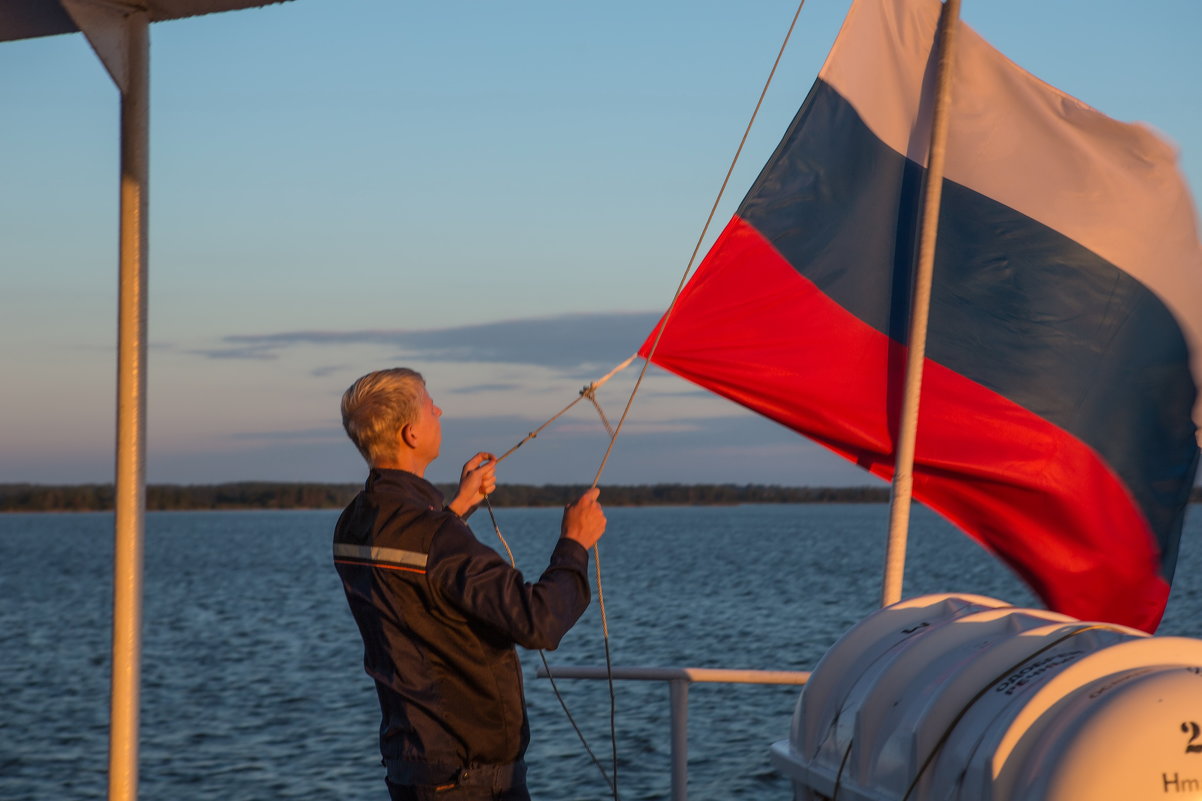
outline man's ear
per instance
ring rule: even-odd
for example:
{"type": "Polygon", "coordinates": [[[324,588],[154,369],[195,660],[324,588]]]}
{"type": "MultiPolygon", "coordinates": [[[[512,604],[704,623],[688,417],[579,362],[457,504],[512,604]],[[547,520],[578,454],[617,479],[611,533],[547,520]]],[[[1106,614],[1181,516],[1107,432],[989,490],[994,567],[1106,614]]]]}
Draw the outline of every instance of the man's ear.
{"type": "Polygon", "coordinates": [[[405,424],[400,429],[398,438],[400,443],[410,448],[416,447],[417,441],[417,434],[411,424],[405,424]]]}

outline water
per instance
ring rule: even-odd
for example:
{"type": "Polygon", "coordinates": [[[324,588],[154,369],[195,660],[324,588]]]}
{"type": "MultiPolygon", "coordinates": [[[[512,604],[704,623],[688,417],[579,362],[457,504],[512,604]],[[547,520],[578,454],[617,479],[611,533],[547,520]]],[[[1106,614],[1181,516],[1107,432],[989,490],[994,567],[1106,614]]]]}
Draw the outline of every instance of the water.
{"type": "MultiPolygon", "coordinates": [[[[371,683],[361,669],[361,646],[330,561],[329,542],[335,511],[151,513],[146,537],[140,797],[178,801],[250,801],[385,798],[376,749],[377,710],[371,683]]],[[[608,509],[609,531],[602,543],[604,588],[615,664],[809,670],[837,636],[874,608],[878,597],[887,509],[882,505],[608,509]]],[[[104,799],[106,792],[112,518],[109,514],[15,515],[0,515],[0,800],[104,799]]],[[[787,736],[797,688],[695,684],[690,691],[690,799],[788,799],[790,790],[768,765],[768,745],[787,736]]],[[[1026,605],[1033,599],[1004,569],[924,509],[916,509],[905,592],[971,591],[1026,605]]],[[[536,798],[548,801],[601,799],[606,793],[545,680],[534,678],[538,655],[523,654],[533,734],[530,783],[536,798]]],[[[626,682],[617,684],[620,783],[625,799],[665,799],[669,791],[668,690],[658,683],[626,682]]],[[[1202,516],[1194,506],[1187,521],[1178,573],[1162,633],[1202,636],[1202,516]]],[[[501,510],[498,519],[524,571],[537,576],[558,531],[558,509],[501,510]]],[[[563,680],[559,687],[600,757],[610,759],[608,693],[604,682],[563,680]]],[[[596,603],[548,661],[555,664],[605,664],[596,603]]],[[[485,513],[473,519],[481,540],[496,542],[485,513]]]]}

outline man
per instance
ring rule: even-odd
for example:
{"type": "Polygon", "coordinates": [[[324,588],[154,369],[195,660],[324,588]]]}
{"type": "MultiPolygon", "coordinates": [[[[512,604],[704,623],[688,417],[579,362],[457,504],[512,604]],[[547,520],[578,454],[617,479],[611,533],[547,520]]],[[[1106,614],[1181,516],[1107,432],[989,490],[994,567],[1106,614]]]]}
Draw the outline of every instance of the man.
{"type": "Polygon", "coordinates": [[[391,800],[528,800],[523,759],[530,735],[515,644],[532,649],[554,649],[587,607],[590,594],[587,576],[588,551],[604,532],[606,521],[594,488],[564,510],[560,537],[540,581],[531,584],[494,551],[478,542],[463,520],[495,487],[495,456],[479,452],[464,465],[456,497],[444,507],[442,494],[423,477],[427,466],[438,457],[441,443],[440,414],[417,371],[399,368],[370,373],[357,380],[342,397],[343,426],[371,468],[365,488],[340,516],[334,535],[334,560],[365,646],[365,670],[374,679],[382,714],[380,744],[391,800]]]}

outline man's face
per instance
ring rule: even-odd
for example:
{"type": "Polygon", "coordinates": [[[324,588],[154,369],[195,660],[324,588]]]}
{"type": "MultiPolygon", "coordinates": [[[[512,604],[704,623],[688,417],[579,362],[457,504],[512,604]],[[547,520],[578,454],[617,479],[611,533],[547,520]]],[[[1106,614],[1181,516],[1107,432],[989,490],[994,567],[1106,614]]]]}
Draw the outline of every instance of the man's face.
{"type": "Polygon", "coordinates": [[[438,457],[441,443],[441,427],[440,418],[443,412],[434,402],[427,390],[423,387],[421,394],[417,419],[412,425],[414,432],[418,436],[417,447],[418,452],[426,463],[432,462],[438,457]]]}

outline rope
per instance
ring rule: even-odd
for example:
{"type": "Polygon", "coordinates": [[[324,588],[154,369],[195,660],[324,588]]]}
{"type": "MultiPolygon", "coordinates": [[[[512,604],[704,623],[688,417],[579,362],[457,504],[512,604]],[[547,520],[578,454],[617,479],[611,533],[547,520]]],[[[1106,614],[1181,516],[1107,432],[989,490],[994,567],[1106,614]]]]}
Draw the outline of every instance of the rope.
{"type": "MultiPolygon", "coordinates": [[[[556,695],[568,718],[589,755],[597,766],[610,789],[615,801],[619,799],[617,782],[618,766],[616,735],[616,695],[614,687],[612,662],[607,617],[604,600],[599,548],[594,544],[593,553],[596,576],[599,609],[602,624],[610,702],[610,725],[612,760],[612,780],[597,759],[569,711],[552,678],[552,685],[556,695]]],[[[603,377],[582,388],[575,399],[499,457],[495,463],[502,461],[527,442],[535,438],[548,426],[586,397],[591,401],[610,437],[609,449],[611,449],[618,433],[611,425],[596,398],[596,391],[615,375],[628,366],[638,357],[636,353],[614,368],[603,377]]],[[[486,495],[485,499],[497,535],[509,556],[510,562],[514,565],[514,557],[496,522],[486,495]]],[[[550,678],[552,673],[541,651],[540,656],[550,678]]],[[[591,487],[596,487],[600,472],[591,487]]]]}
{"type": "MultiPolygon", "coordinates": [[[[674,309],[684,288],[745,144],[793,31],[805,1],[800,0],[765,83],[698,238],[667,310],[662,319],[653,342],[616,427],[611,434],[609,443],[592,483],[594,488],[598,485],[614,446],[632,407],[674,309]]],[[[607,676],[611,700],[611,741],[613,748],[613,760],[614,796],[617,800],[617,774],[618,770],[613,675],[607,618],[602,587],[599,547],[595,544],[593,549],[606,659],[607,676]]]]}
{"type": "MultiPolygon", "coordinates": [[[[598,545],[594,543],[593,550],[599,609],[602,624],[603,638],[610,706],[610,724],[611,758],[613,782],[612,787],[614,799],[618,801],[618,757],[616,731],[616,699],[610,641],[604,598],[599,549],[598,545]]],[[[611,443],[617,435],[616,430],[611,436],[611,443]]]]}
{"type": "Polygon", "coordinates": [[[665,330],[672,313],[692,271],[695,262],[746,142],[794,29],[805,0],[800,0],[764,85],[699,236],[667,310],[662,319],[651,347],[626,405],[596,474],[592,487],[597,486],[617,438],[623,426],[665,330]]]}
{"type": "Polygon", "coordinates": [[[611,438],[615,435],[615,431],[609,421],[602,408],[595,397],[595,391],[591,385],[582,390],[582,395],[589,398],[597,412],[608,434],[611,438]]]}
{"type": "MultiPolygon", "coordinates": [[[[604,767],[594,753],[581,729],[574,718],[557,686],[556,682],[545,656],[545,652],[540,648],[538,652],[547,676],[550,680],[554,694],[569,721],[589,756],[600,772],[607,785],[616,798],[616,789],[614,783],[606,772],[604,767]]],[[[516,562],[512,551],[498,524],[487,495],[484,500],[495,532],[506,552],[511,565],[516,569],[516,562]]]]}
{"type": "Polygon", "coordinates": [[[832,794],[831,801],[838,801],[841,787],[842,776],[851,752],[853,741],[849,741],[842,758],[840,764],[832,794]]]}
{"type": "MultiPolygon", "coordinates": [[[[598,485],[614,446],[627,418],[672,314],[687,281],[739,158],[796,24],[805,0],[800,0],[795,13],[746,127],[678,285],[660,324],[655,338],[642,367],[593,480],[592,487],[598,485]]],[[[611,739],[613,750],[614,795],[617,800],[617,754],[613,678],[607,618],[604,605],[600,566],[599,546],[594,545],[594,559],[596,566],[599,605],[602,623],[606,657],[607,675],[611,698],[611,739]]]]}
{"type": "Polygon", "coordinates": [[[537,437],[545,428],[558,419],[573,407],[581,400],[588,397],[597,409],[607,430],[612,438],[614,434],[613,430],[597,402],[595,398],[596,391],[619,372],[627,367],[638,357],[636,353],[615,367],[606,375],[584,387],[575,399],[516,444],[496,459],[498,464],[527,442],[537,437]]]}
{"type": "MultiPolygon", "coordinates": [[[[594,397],[595,389],[615,373],[629,364],[637,355],[632,357],[600,381],[586,387],[574,401],[499,458],[498,463],[527,441],[534,438],[548,425],[585,397],[589,397],[600,414],[610,436],[610,441],[590,487],[596,488],[630,411],[677,302],[685,286],[729,182],[797,22],[805,1],[799,0],[798,5],[749,120],[670,303],[662,319],[653,342],[616,427],[612,428],[594,397]]],[[[618,801],[618,764],[616,734],[616,710],[613,672],[607,616],[604,600],[599,548],[594,544],[593,550],[599,604],[605,649],[607,676],[610,695],[610,722],[613,766],[610,785],[614,799],[618,801]]]]}

